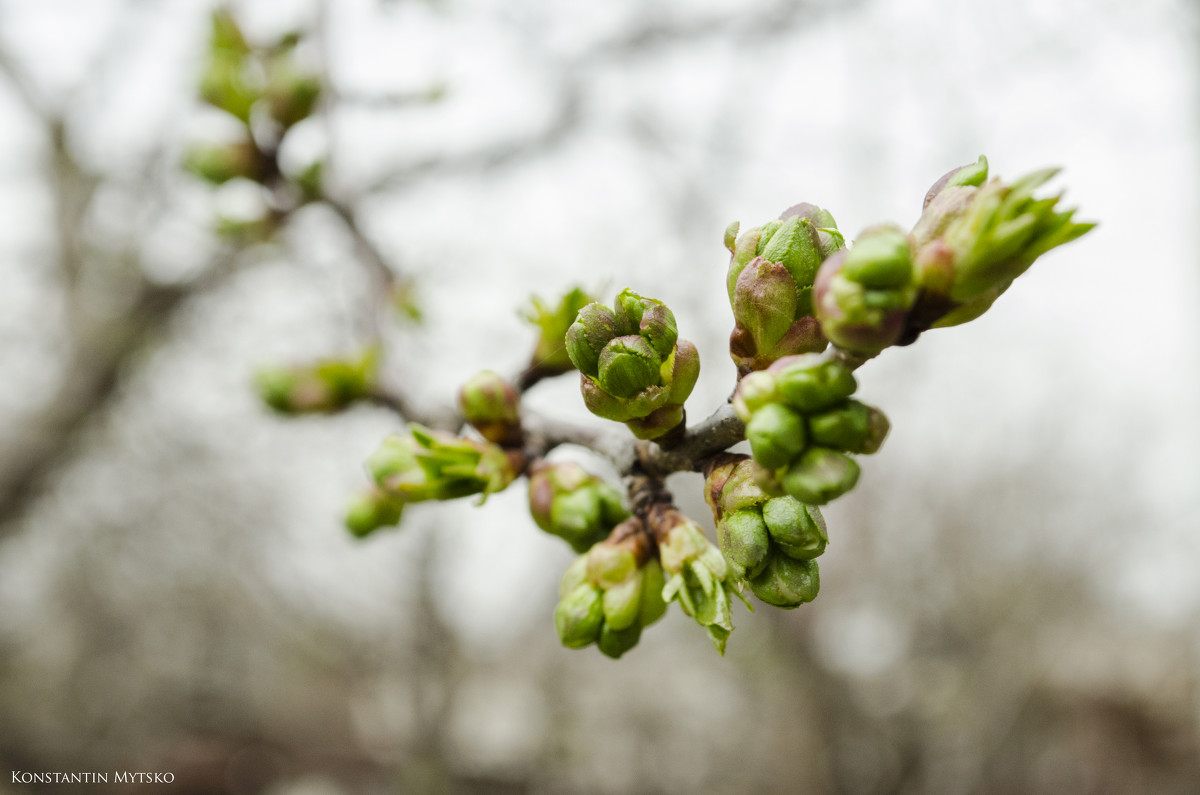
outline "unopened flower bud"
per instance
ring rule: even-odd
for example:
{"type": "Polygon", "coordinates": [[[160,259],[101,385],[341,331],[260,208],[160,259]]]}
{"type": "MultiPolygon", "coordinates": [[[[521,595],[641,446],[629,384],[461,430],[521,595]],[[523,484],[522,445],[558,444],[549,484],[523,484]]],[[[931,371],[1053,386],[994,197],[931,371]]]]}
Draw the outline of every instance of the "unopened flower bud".
{"type": "Polygon", "coordinates": [[[601,591],[588,583],[582,583],[560,600],[555,611],[555,625],[562,644],[569,648],[584,648],[598,639],[604,620],[601,591]]]}
{"type": "Polygon", "coordinates": [[[255,179],[259,176],[260,167],[258,150],[248,140],[219,146],[208,145],[195,147],[188,151],[184,161],[184,169],[214,185],[220,185],[232,179],[239,178],[255,179]]]}
{"type": "Polygon", "coordinates": [[[646,388],[659,385],[661,361],[649,344],[641,336],[630,335],[615,338],[609,341],[601,352],[598,362],[598,382],[605,391],[618,398],[630,398],[646,388]]]}
{"type": "Polygon", "coordinates": [[[786,493],[803,502],[814,505],[822,505],[852,489],[857,482],[859,475],[859,467],[851,458],[839,452],[821,447],[811,447],[788,468],[781,478],[782,486],[786,493]]]}
{"type": "Polygon", "coordinates": [[[746,437],[750,444],[755,460],[762,466],[769,469],[776,469],[787,464],[804,450],[806,443],[806,435],[803,418],[794,411],[781,403],[769,403],[755,412],[746,426],[746,437]]]}
{"type": "Polygon", "coordinates": [[[797,559],[810,559],[822,555],[828,542],[825,520],[817,507],[803,503],[790,495],[769,499],[763,506],[762,515],[771,539],[787,556],[797,559]]]}
{"type": "Polygon", "coordinates": [[[666,580],[661,566],[658,560],[651,558],[642,567],[642,589],[638,622],[644,627],[653,624],[665,615],[667,605],[663,598],[663,591],[666,580]]]}
{"type": "Polygon", "coordinates": [[[924,210],[945,188],[960,186],[980,186],[986,181],[988,174],[988,161],[984,155],[980,155],[976,162],[950,170],[933,184],[925,196],[922,207],[924,210]]]}
{"type": "Polygon", "coordinates": [[[748,374],[741,379],[733,400],[733,407],[739,418],[744,422],[748,422],[754,412],[766,405],[779,399],[780,395],[777,389],[775,373],[756,371],[748,374]]]}
{"type": "Polygon", "coordinates": [[[382,527],[396,525],[401,519],[403,503],[395,499],[378,489],[373,488],[363,493],[355,496],[347,508],[345,516],[345,526],[355,537],[362,538],[382,527]]]}
{"type": "Polygon", "coordinates": [[[637,622],[640,612],[640,602],[642,591],[642,573],[636,569],[620,583],[604,588],[603,607],[606,625],[615,630],[624,629],[637,622]]]}
{"type": "Polygon", "coordinates": [[[770,549],[770,542],[767,527],[760,512],[753,510],[743,510],[725,515],[718,527],[718,540],[724,557],[733,569],[734,575],[739,578],[751,577],[758,573],[767,561],[770,549]]]}
{"type": "Polygon", "coordinates": [[[733,303],[734,318],[751,336],[756,354],[771,351],[782,338],[794,322],[797,306],[797,292],[793,278],[782,264],[758,256],[744,267],[736,282],[733,303]]]}
{"type": "Polygon", "coordinates": [[[864,355],[873,355],[899,340],[904,331],[906,318],[917,298],[910,243],[904,233],[892,227],[878,227],[865,232],[853,249],[838,251],[822,265],[814,286],[814,306],[823,334],[840,348],[864,355]]]}
{"type": "Polygon", "coordinates": [[[480,432],[485,439],[497,444],[512,443],[520,439],[519,395],[514,387],[502,377],[488,369],[472,377],[460,390],[458,402],[460,411],[465,419],[480,432]]]}
{"type": "Polygon", "coordinates": [[[807,414],[836,405],[855,392],[857,383],[850,369],[841,362],[814,354],[779,359],[769,370],[774,377],[778,391],[791,406],[801,412],[807,414]]]}
{"type": "Polygon", "coordinates": [[[600,651],[610,658],[616,659],[637,645],[642,631],[642,625],[635,622],[622,629],[617,629],[611,626],[606,622],[601,629],[597,642],[600,651]]]}
{"type": "Polygon", "coordinates": [[[609,308],[597,302],[586,305],[580,310],[576,319],[569,328],[566,337],[566,349],[572,363],[582,372],[595,377],[598,373],[599,356],[608,341],[618,336],[616,318],[609,308]]]}
{"type": "Polygon", "coordinates": [[[799,560],[783,555],[773,555],[762,572],[748,582],[755,596],[769,604],[786,609],[790,609],[815,599],[818,593],[820,584],[818,564],[813,560],[799,560]]]}
{"type": "Polygon", "coordinates": [[[811,300],[809,292],[823,258],[820,250],[816,229],[811,220],[800,215],[794,215],[785,219],[762,248],[760,254],[765,260],[783,265],[791,276],[796,294],[797,308],[800,314],[811,314],[811,300]]]}
{"type": "Polygon", "coordinates": [[[878,409],[850,399],[844,406],[808,417],[810,436],[814,444],[853,453],[874,453],[879,449],[890,428],[890,424],[884,414],[878,409]]]}

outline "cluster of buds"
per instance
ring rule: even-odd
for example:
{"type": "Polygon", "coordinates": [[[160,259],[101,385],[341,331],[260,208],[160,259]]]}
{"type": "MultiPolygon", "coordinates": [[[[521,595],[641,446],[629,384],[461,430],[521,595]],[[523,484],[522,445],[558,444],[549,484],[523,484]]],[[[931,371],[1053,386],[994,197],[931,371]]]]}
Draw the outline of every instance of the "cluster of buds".
{"type": "Polygon", "coordinates": [[[576,552],[583,553],[608,536],[615,526],[628,517],[619,492],[600,478],[589,474],[580,465],[570,462],[535,465],[529,476],[529,507],[532,517],[539,528],[568,542],[576,552]]]}
{"type": "MultiPolygon", "coordinates": [[[[321,84],[317,76],[299,66],[295,51],[301,35],[292,32],[265,46],[251,46],[228,10],[219,9],[213,13],[209,49],[198,92],[202,101],[231,115],[242,123],[238,137],[230,142],[198,144],[189,149],[184,158],[184,169],[217,186],[236,178],[249,179],[274,189],[286,185],[297,203],[313,200],[321,194],[321,169],[319,160],[285,181],[276,156],[283,136],[295,125],[312,115],[320,98],[321,84]]],[[[271,213],[250,221],[223,220],[216,229],[221,235],[251,241],[275,231],[271,213]]]]}
{"type": "Polygon", "coordinates": [[[492,371],[484,370],[472,377],[460,390],[458,398],[459,409],[464,419],[474,427],[486,440],[505,447],[515,447],[520,445],[522,438],[520,414],[520,396],[515,388],[504,378],[492,371]]]}
{"type": "Polygon", "coordinates": [[[720,550],[711,543],[697,523],[668,505],[654,505],[646,519],[658,544],[659,559],[667,579],[662,595],[667,602],[678,600],[682,610],[706,630],[715,648],[723,655],[729,634],[733,631],[732,615],[732,599],[736,597],[745,601],[736,587],[736,579],[720,550]]]}
{"type": "Polygon", "coordinates": [[[1074,210],[1057,210],[1061,195],[1037,200],[1033,193],[1058,172],[1055,168],[1037,171],[1008,184],[998,179],[988,180],[988,162],[982,155],[977,162],[951,171],[938,180],[926,195],[922,215],[910,234],[890,224],[867,229],[851,247],[835,253],[821,265],[813,290],[814,310],[824,336],[840,348],[869,358],[890,345],[912,343],[925,329],[962,324],[981,315],[1039,256],[1088,232],[1095,224],[1073,222],[1074,210]]]}
{"type": "Polygon", "coordinates": [[[808,505],[822,505],[852,489],[860,476],[857,463],[845,453],[873,453],[879,449],[890,427],[881,411],[850,398],[858,386],[850,369],[838,360],[815,353],[778,360],[769,369],[748,375],[740,383],[732,404],[745,424],[754,459],[762,469],[758,482],[770,494],[785,493],[808,505]]]}
{"type": "Polygon", "coordinates": [[[285,130],[311,115],[320,96],[321,85],[316,76],[297,66],[294,50],[301,39],[295,32],[286,34],[267,47],[257,48],[250,45],[231,14],[225,9],[217,9],[213,15],[209,49],[200,87],[200,96],[207,103],[231,114],[248,126],[256,106],[261,101],[269,119],[285,130]]]}
{"type": "Polygon", "coordinates": [[[726,454],[713,459],[706,467],[705,497],[714,515],[720,548],[734,576],[745,582],[759,599],[770,605],[789,609],[814,600],[819,590],[819,567],[814,559],[823,553],[828,541],[825,522],[818,508],[787,495],[771,497],[757,482],[759,467],[747,456],[726,454]]]}
{"type": "Polygon", "coordinates": [[[727,288],[735,320],[735,328],[730,339],[730,353],[741,375],[765,368],[780,357],[824,350],[827,343],[814,316],[812,292],[815,278],[823,261],[842,248],[844,241],[830,212],[805,202],[788,209],[777,220],[738,234],[740,226],[736,221],[725,232],[725,244],[732,254],[727,279],[727,288]]]}
{"type": "Polygon", "coordinates": [[[1041,254],[1078,238],[1096,225],[1073,221],[1074,209],[1058,210],[1061,194],[1037,200],[1033,193],[1058,173],[1058,169],[1046,169],[1027,174],[1009,185],[998,179],[987,180],[988,164],[982,155],[977,163],[952,170],[935,183],[926,196],[922,214],[912,232],[917,283],[922,293],[911,324],[918,333],[926,328],[956,326],[980,316],[1041,254]]]}
{"type": "Polygon", "coordinates": [[[532,296],[529,304],[522,312],[522,317],[538,328],[539,334],[528,370],[541,376],[553,376],[568,372],[574,368],[564,341],[568,330],[575,321],[581,309],[596,300],[577,286],[562,296],[557,305],[552,305],[537,296],[532,296]]]}
{"type": "Polygon", "coordinates": [[[466,438],[428,429],[411,422],[404,433],[388,436],[366,462],[368,473],[382,492],[401,504],[431,500],[447,500],[476,494],[487,495],[503,490],[520,474],[524,465],[524,456],[520,451],[506,450],[489,442],[466,438]]]}
{"type": "Polygon", "coordinates": [[[567,354],[581,373],[581,390],[585,404],[592,413],[604,418],[625,423],[638,439],[656,439],[684,425],[684,401],[690,394],[698,377],[700,364],[697,350],[691,342],[678,338],[675,317],[662,301],[645,298],[627,289],[617,295],[612,309],[597,302],[583,307],[566,334],[567,354]]]}
{"type": "Polygon", "coordinates": [[[594,545],[567,569],[560,586],[560,600],[555,611],[555,623],[561,642],[569,648],[583,648],[595,642],[604,655],[617,659],[637,644],[643,628],[660,619],[666,611],[663,570],[653,553],[653,543],[640,520],[633,516],[616,527],[608,539],[594,545]]]}
{"type": "Polygon", "coordinates": [[[259,396],[270,407],[284,414],[325,413],[338,411],[369,396],[375,388],[379,354],[378,349],[370,348],[358,358],[326,360],[310,364],[263,368],[257,372],[255,380],[259,396]]]}

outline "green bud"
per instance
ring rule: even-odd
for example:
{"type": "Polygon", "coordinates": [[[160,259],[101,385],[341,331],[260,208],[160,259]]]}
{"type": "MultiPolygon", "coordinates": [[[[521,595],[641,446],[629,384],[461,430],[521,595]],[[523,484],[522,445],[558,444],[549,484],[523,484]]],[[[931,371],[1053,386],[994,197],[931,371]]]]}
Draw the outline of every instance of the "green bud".
{"type": "Polygon", "coordinates": [[[805,503],[816,505],[822,505],[852,489],[857,482],[859,475],[859,467],[851,458],[839,452],[825,448],[814,447],[809,449],[786,470],[781,479],[782,486],[786,493],[805,503]]]}
{"type": "Polygon", "coordinates": [[[794,322],[797,306],[797,290],[792,277],[783,265],[758,257],[751,261],[742,271],[735,286],[733,309],[735,320],[748,331],[752,338],[756,354],[770,352],[782,338],[794,322]]]}
{"type": "Polygon", "coordinates": [[[630,398],[648,387],[660,385],[661,380],[659,369],[662,362],[648,343],[639,336],[630,335],[614,338],[608,342],[599,356],[598,382],[605,391],[618,398],[630,398]]]}
{"type": "Polygon", "coordinates": [[[219,185],[236,178],[257,179],[259,170],[259,157],[257,149],[247,141],[242,141],[219,146],[206,145],[194,147],[188,151],[184,161],[184,169],[214,185],[219,185]]]}
{"type": "Polygon", "coordinates": [[[927,208],[932,201],[946,188],[961,186],[980,186],[986,181],[988,174],[988,161],[984,155],[980,155],[976,162],[950,170],[932,185],[923,200],[923,209],[927,208]]]}
{"type": "Polygon", "coordinates": [[[844,277],[871,289],[899,288],[908,285],[912,280],[912,253],[908,236],[896,227],[883,226],[865,232],[847,254],[842,271],[844,277]]]}
{"type": "Polygon", "coordinates": [[[382,527],[396,525],[400,521],[403,503],[390,497],[379,489],[371,489],[354,497],[347,508],[344,522],[347,528],[355,537],[362,538],[382,527]]]}
{"type": "Polygon", "coordinates": [[[763,228],[758,227],[747,231],[738,236],[731,250],[731,259],[727,277],[727,290],[731,306],[733,302],[736,283],[742,271],[751,260],[758,256],[763,228]]]}
{"type": "Polygon", "coordinates": [[[273,60],[269,68],[269,77],[263,96],[270,116],[286,130],[311,115],[321,94],[321,83],[315,76],[303,74],[296,71],[290,56],[279,56],[273,60]]]}
{"type": "Polygon", "coordinates": [[[585,583],[578,586],[559,602],[555,611],[555,626],[563,646],[574,649],[586,647],[598,639],[603,623],[602,595],[600,590],[589,584],[585,583]]]}
{"type": "Polygon", "coordinates": [[[559,592],[559,600],[563,599],[578,587],[586,583],[587,555],[579,555],[565,571],[560,581],[559,592]]]}
{"type": "Polygon", "coordinates": [[[815,412],[835,405],[852,395],[858,386],[850,369],[840,362],[813,353],[779,360],[769,368],[776,381],[778,391],[792,407],[805,414],[815,412]]]}
{"type": "Polygon", "coordinates": [[[723,242],[726,249],[730,251],[731,255],[735,253],[735,245],[741,222],[735,221],[729,224],[725,230],[723,242]]]}
{"type": "Polygon", "coordinates": [[[651,302],[647,299],[642,299],[647,305],[641,316],[638,332],[660,358],[667,358],[674,349],[678,338],[676,321],[672,312],[664,303],[656,301],[651,302]]]}
{"type": "Polygon", "coordinates": [[[816,229],[810,220],[799,215],[794,215],[784,219],[759,253],[765,260],[782,264],[790,274],[801,314],[809,314],[810,301],[807,297],[807,288],[811,288],[822,259],[816,229]]]}
{"type": "Polygon", "coordinates": [[[747,373],[740,381],[733,400],[733,406],[736,413],[743,422],[748,422],[753,413],[769,403],[780,400],[781,396],[777,389],[777,380],[775,374],[761,371],[747,373]]]}
{"type": "Polygon", "coordinates": [[[822,555],[828,542],[825,520],[817,507],[803,503],[791,496],[782,496],[767,501],[763,506],[762,515],[771,539],[787,556],[797,559],[810,559],[822,555]]]}
{"type": "Polygon", "coordinates": [[[521,470],[523,463],[520,452],[508,453],[495,445],[429,430],[411,422],[406,433],[389,436],[367,462],[368,470],[378,485],[392,496],[406,502],[453,499],[474,494],[488,495],[507,487],[521,470]]]}
{"type": "Polygon", "coordinates": [[[669,402],[682,406],[690,395],[698,379],[700,368],[700,360],[698,352],[694,344],[686,339],[679,339],[676,344],[674,352],[662,366],[663,382],[670,387],[669,402]]]}
{"type": "Polygon", "coordinates": [[[717,527],[720,546],[726,560],[733,567],[735,576],[742,578],[753,576],[759,572],[766,562],[770,548],[770,543],[767,527],[758,511],[747,509],[725,515],[717,527]]]}
{"type": "Polygon", "coordinates": [[[639,612],[638,623],[645,627],[654,623],[664,616],[668,606],[663,597],[663,591],[666,580],[661,566],[658,560],[651,558],[644,565],[641,571],[642,592],[639,601],[639,612]]]}
{"type": "Polygon", "coordinates": [[[553,491],[547,482],[536,475],[531,479],[530,488],[531,513],[540,528],[567,541],[576,552],[583,553],[608,536],[612,529],[627,517],[616,490],[591,475],[587,483],[571,490],[553,491]],[[549,512],[542,512],[549,498],[549,512]]]}
{"type": "Polygon", "coordinates": [[[815,445],[856,453],[874,453],[879,449],[890,428],[890,424],[882,411],[851,399],[844,406],[808,417],[810,436],[815,445]]]}
{"type": "Polygon", "coordinates": [[[642,591],[642,577],[640,571],[636,571],[623,582],[604,589],[603,600],[603,608],[606,626],[614,630],[622,630],[636,623],[640,615],[640,602],[642,591]]]}
{"type": "Polygon", "coordinates": [[[458,399],[459,409],[465,419],[478,430],[489,441],[499,444],[516,441],[520,439],[519,394],[511,384],[493,371],[485,370],[475,375],[461,388],[458,399]]]}
{"type": "Polygon", "coordinates": [[[571,361],[581,372],[594,377],[597,375],[599,358],[601,352],[610,340],[617,336],[617,322],[612,310],[599,303],[592,303],[583,307],[568,330],[566,338],[566,350],[571,361]]]}
{"type": "Polygon", "coordinates": [[[639,641],[642,629],[642,625],[636,622],[620,630],[605,623],[600,632],[598,639],[598,646],[601,652],[607,656],[614,659],[620,658],[623,654],[633,648],[639,641]]]}
{"type": "Polygon", "coordinates": [[[787,464],[804,450],[806,443],[806,434],[803,420],[796,412],[780,403],[769,403],[755,412],[746,426],[746,437],[751,446],[754,458],[760,465],[769,469],[776,469],[787,464]]]}
{"type": "Polygon", "coordinates": [[[623,546],[618,546],[607,543],[598,543],[590,549],[587,555],[587,577],[589,582],[602,589],[613,588],[629,579],[638,569],[638,562],[634,552],[623,546]]]}
{"type": "Polygon", "coordinates": [[[784,555],[773,555],[761,573],[748,582],[753,593],[763,602],[786,609],[791,609],[815,599],[819,591],[820,581],[818,564],[813,560],[797,560],[784,555]]]}

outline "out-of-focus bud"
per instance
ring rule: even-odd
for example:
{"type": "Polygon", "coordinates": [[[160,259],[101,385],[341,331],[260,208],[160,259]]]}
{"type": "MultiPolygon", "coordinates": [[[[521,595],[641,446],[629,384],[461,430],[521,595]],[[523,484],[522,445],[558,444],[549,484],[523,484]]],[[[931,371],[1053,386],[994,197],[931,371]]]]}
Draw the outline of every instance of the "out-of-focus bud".
{"type": "Polygon", "coordinates": [[[312,114],[320,97],[322,87],[319,79],[314,75],[304,73],[297,70],[291,53],[287,52],[272,59],[268,66],[268,80],[263,95],[269,114],[285,131],[312,114]]]}
{"type": "Polygon", "coordinates": [[[371,488],[353,498],[346,510],[345,525],[354,536],[362,538],[382,527],[396,525],[400,521],[403,504],[378,488],[371,488]]]}
{"type": "Polygon", "coordinates": [[[660,560],[667,579],[662,596],[668,602],[678,600],[682,609],[706,629],[715,648],[723,655],[727,639],[732,629],[731,596],[740,596],[733,587],[731,573],[721,553],[706,537],[698,525],[676,510],[656,507],[650,520],[659,548],[660,560]]]}
{"type": "Polygon", "coordinates": [[[596,641],[599,637],[604,622],[602,591],[591,584],[584,582],[573,589],[560,600],[556,608],[554,617],[556,629],[563,645],[574,649],[583,648],[596,641]]]}
{"type": "Polygon", "coordinates": [[[223,145],[200,145],[189,150],[184,161],[184,168],[191,173],[214,185],[219,185],[236,178],[257,179],[260,171],[259,152],[249,141],[239,141],[223,145]]]}
{"type": "Polygon", "coordinates": [[[531,297],[529,305],[522,312],[523,318],[539,328],[539,335],[530,363],[530,368],[548,376],[567,372],[575,368],[566,350],[565,339],[569,329],[575,321],[581,309],[595,300],[580,288],[575,287],[563,295],[555,306],[536,296],[531,297]]]}
{"type": "Polygon", "coordinates": [[[531,515],[539,528],[568,542],[576,552],[585,552],[608,535],[614,527],[629,516],[622,506],[619,492],[599,478],[589,474],[575,463],[542,464],[529,475],[529,503],[531,515]]]}
{"type": "Polygon", "coordinates": [[[816,560],[799,560],[783,555],[775,555],[758,575],[748,581],[751,589],[758,598],[769,604],[786,609],[792,609],[816,598],[820,583],[818,566],[816,560]]]}
{"type": "Polygon", "coordinates": [[[770,403],[757,410],[746,425],[746,437],[751,446],[755,460],[768,469],[776,469],[785,465],[804,450],[807,436],[803,419],[795,411],[780,403],[770,403]]]}
{"type": "MultiPolygon", "coordinates": [[[[593,627],[591,616],[592,602],[586,602],[588,620],[583,623],[586,631],[575,633],[576,648],[586,645],[593,639],[597,641],[601,652],[613,658],[619,657],[637,644],[642,629],[660,618],[667,608],[662,595],[664,580],[661,568],[653,555],[653,543],[640,519],[630,518],[618,525],[607,539],[594,545],[568,569],[561,582],[559,612],[569,612],[564,604],[574,598],[581,605],[587,600],[578,594],[582,590],[599,595],[600,619],[598,626],[593,627]]],[[[581,615],[585,612],[576,604],[573,613],[581,615]]],[[[567,636],[560,628],[560,635],[567,646],[567,636]]]]}
{"type": "Polygon", "coordinates": [[[588,410],[604,418],[627,423],[638,438],[661,440],[684,422],[683,405],[695,384],[699,371],[699,356],[693,344],[678,338],[674,316],[662,302],[640,296],[627,289],[618,294],[612,310],[594,302],[582,308],[566,334],[566,350],[571,360],[581,372],[581,392],[588,410]]]}
{"type": "Polygon", "coordinates": [[[872,356],[898,341],[904,332],[907,315],[917,298],[911,248],[907,235],[895,227],[883,226],[865,231],[854,247],[837,252],[822,265],[814,286],[815,311],[825,337],[841,348],[863,355],[872,356]]]}
{"type": "Polygon", "coordinates": [[[790,466],[780,479],[785,493],[805,503],[816,505],[823,505],[853,488],[859,477],[859,467],[851,458],[839,452],[827,448],[811,447],[790,466]]]}
{"type": "Polygon", "coordinates": [[[504,489],[518,476],[525,462],[519,451],[506,451],[491,443],[458,437],[410,423],[406,433],[388,436],[367,462],[367,470],[379,487],[401,502],[453,499],[474,494],[488,495],[504,489]]]}
{"type": "Polygon", "coordinates": [[[475,427],[486,440],[509,447],[521,442],[521,426],[519,412],[520,397],[515,388],[504,378],[492,371],[486,370],[475,375],[460,389],[458,401],[460,412],[469,424],[475,427]]]}
{"type": "Polygon", "coordinates": [[[251,108],[261,95],[261,90],[251,78],[246,67],[250,49],[236,22],[227,10],[219,9],[213,13],[209,45],[208,61],[200,83],[200,96],[206,102],[233,115],[244,123],[249,123],[251,108]]]}
{"type": "Polygon", "coordinates": [[[256,373],[256,385],[261,399],[272,408],[284,414],[318,413],[338,411],[368,396],[374,387],[378,363],[378,349],[370,348],[357,358],[320,361],[314,364],[263,368],[256,373]]]}
{"type": "Polygon", "coordinates": [[[880,448],[890,428],[890,424],[884,414],[879,410],[855,400],[849,400],[841,407],[808,417],[811,441],[816,445],[856,453],[874,453],[880,448]]]}

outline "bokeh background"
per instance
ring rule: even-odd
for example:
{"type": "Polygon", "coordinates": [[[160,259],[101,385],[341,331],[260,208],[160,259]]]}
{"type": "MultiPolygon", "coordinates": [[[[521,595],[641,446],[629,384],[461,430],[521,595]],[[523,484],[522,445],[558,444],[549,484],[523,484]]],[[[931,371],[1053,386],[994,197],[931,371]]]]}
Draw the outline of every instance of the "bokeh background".
{"type": "MultiPolygon", "coordinates": [[[[2,0],[0,15],[0,793],[48,791],[9,782],[8,771],[173,771],[172,792],[289,793],[1194,792],[1200,783],[1200,285],[1197,231],[1200,8],[1183,0],[952,3],[933,0],[247,1],[231,5],[251,39],[307,30],[299,55],[328,81],[322,110],[287,136],[284,165],[325,158],[328,189],[353,210],[362,241],[325,205],[303,207],[271,242],[235,246],[213,234],[214,218],[254,214],[264,198],[252,184],[213,189],[178,168],[188,145],[229,136],[231,121],[195,99],[213,7],[202,0],[2,0]],[[375,405],[321,418],[281,419],[256,401],[250,378],[258,365],[346,354],[370,338],[377,286],[364,240],[415,287],[424,323],[388,320],[388,382],[433,412],[477,369],[520,370],[535,335],[516,313],[532,292],[550,297],[579,282],[606,297],[627,285],[668,302],[706,365],[688,411],[702,418],[732,389],[721,233],[731,219],[757,225],[799,200],[828,206],[849,235],[883,219],[911,225],[932,180],[983,152],[1003,177],[1061,164],[1068,202],[1101,227],[1036,264],[981,320],[888,352],[859,371],[863,398],[887,410],[894,430],[852,494],[832,504],[820,599],[798,611],[739,611],[726,658],[676,609],[620,662],[559,647],[550,619],[569,550],[531,524],[519,484],[487,502],[414,506],[399,529],[356,542],[339,524],[346,498],[365,483],[360,463],[399,420],[375,405]]],[[[545,415],[590,422],[570,378],[537,386],[526,403],[545,415]]],[[[707,523],[697,475],[672,478],[682,508],[707,523]]],[[[602,460],[561,450],[605,474],[602,460]]]]}

